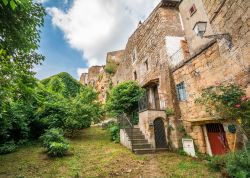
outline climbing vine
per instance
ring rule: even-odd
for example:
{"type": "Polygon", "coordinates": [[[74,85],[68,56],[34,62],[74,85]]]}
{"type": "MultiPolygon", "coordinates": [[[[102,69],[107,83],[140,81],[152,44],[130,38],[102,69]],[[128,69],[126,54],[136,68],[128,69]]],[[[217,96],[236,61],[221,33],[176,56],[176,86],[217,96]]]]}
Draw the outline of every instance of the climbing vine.
{"type": "Polygon", "coordinates": [[[250,97],[246,96],[246,95],[245,91],[235,84],[222,85],[218,84],[217,86],[214,86],[204,90],[200,98],[197,99],[196,102],[205,106],[207,112],[212,116],[217,119],[227,119],[237,123],[241,128],[245,135],[249,138],[250,138],[250,97]]]}

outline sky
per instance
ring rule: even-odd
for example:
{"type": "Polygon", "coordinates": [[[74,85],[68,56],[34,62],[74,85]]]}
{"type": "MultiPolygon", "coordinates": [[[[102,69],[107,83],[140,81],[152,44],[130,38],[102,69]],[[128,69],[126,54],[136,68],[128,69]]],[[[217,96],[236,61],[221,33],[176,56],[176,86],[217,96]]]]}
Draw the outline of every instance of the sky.
{"type": "Polygon", "coordinates": [[[34,0],[35,2],[42,3],[45,8],[47,13],[44,26],[41,30],[41,39],[39,51],[46,58],[43,64],[35,67],[36,77],[40,79],[43,79],[60,72],[69,72],[76,80],[80,78],[81,73],[86,72],[89,66],[96,65],[104,65],[107,52],[123,49],[125,48],[128,38],[132,35],[133,31],[137,28],[139,21],[144,21],[160,0],[34,0]]]}

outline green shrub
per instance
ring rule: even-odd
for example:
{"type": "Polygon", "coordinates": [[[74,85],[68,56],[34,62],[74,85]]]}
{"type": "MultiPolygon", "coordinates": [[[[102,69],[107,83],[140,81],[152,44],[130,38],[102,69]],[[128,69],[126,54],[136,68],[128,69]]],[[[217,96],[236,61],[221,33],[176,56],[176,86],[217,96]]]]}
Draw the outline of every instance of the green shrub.
{"type": "Polygon", "coordinates": [[[106,73],[110,74],[114,74],[117,70],[118,65],[113,61],[111,59],[106,65],[104,69],[106,73]]]}
{"type": "Polygon", "coordinates": [[[215,171],[219,171],[223,169],[225,166],[225,157],[221,156],[214,156],[214,158],[213,156],[208,164],[211,169],[215,171]]]}
{"type": "Polygon", "coordinates": [[[67,140],[64,137],[64,135],[62,129],[53,128],[51,129],[46,131],[45,134],[40,137],[43,143],[43,147],[46,148],[47,151],[50,156],[60,157],[64,155],[69,148],[69,144],[67,140]]]}
{"type": "Polygon", "coordinates": [[[229,176],[239,178],[249,178],[250,176],[250,152],[248,151],[242,151],[235,154],[230,154],[227,156],[226,163],[226,170],[229,175],[229,176]]]}
{"type": "Polygon", "coordinates": [[[165,112],[167,117],[173,116],[174,114],[174,110],[170,108],[166,108],[165,112]]]}
{"type": "Polygon", "coordinates": [[[10,153],[15,151],[17,147],[14,142],[15,141],[10,141],[5,143],[1,145],[0,146],[0,154],[5,154],[10,153]]]}
{"type": "Polygon", "coordinates": [[[111,135],[111,140],[115,142],[115,143],[119,143],[120,141],[120,130],[119,125],[115,123],[116,124],[111,124],[109,127],[110,137],[111,135]]]}
{"type": "Polygon", "coordinates": [[[125,114],[129,115],[138,108],[138,102],[144,93],[144,89],[140,87],[140,85],[135,81],[126,81],[124,82],[118,84],[118,85],[111,89],[110,94],[107,100],[106,104],[106,108],[110,115],[116,116],[122,113],[127,113],[125,114]]]}
{"type": "Polygon", "coordinates": [[[247,151],[243,150],[235,153],[230,153],[224,156],[217,156],[213,157],[209,163],[209,167],[217,171],[222,170],[220,171],[225,172],[229,175],[228,176],[236,178],[246,178],[250,177],[250,152],[249,150],[247,151]]]}
{"type": "Polygon", "coordinates": [[[64,156],[67,151],[69,148],[69,144],[67,143],[54,142],[50,142],[48,152],[49,155],[53,157],[60,157],[64,156]]]}

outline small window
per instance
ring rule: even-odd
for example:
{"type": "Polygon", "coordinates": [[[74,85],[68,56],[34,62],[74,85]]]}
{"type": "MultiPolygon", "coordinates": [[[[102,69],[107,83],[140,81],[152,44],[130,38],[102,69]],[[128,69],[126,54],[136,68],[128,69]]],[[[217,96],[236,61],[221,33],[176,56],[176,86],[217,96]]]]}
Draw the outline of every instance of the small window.
{"type": "Polygon", "coordinates": [[[137,80],[137,74],[135,70],[134,73],[134,80],[137,80]]]}
{"type": "Polygon", "coordinates": [[[147,72],[148,70],[148,61],[147,59],[144,63],[145,69],[147,72]]]}
{"type": "Polygon", "coordinates": [[[189,11],[191,17],[197,10],[195,4],[193,4],[191,8],[190,7],[189,11]]]}
{"type": "Polygon", "coordinates": [[[185,87],[184,82],[180,82],[182,83],[177,84],[176,89],[177,87],[177,96],[179,100],[179,101],[183,101],[187,100],[186,90],[185,87]]]}
{"type": "Polygon", "coordinates": [[[134,63],[136,60],[136,49],[134,49],[132,55],[132,62],[134,63]]]}

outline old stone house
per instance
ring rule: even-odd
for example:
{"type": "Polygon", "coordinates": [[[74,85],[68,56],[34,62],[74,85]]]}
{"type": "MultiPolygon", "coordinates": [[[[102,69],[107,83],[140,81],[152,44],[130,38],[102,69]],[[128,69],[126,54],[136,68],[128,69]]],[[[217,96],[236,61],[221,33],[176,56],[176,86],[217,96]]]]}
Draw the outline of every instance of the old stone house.
{"type": "Polygon", "coordinates": [[[93,69],[90,69],[88,74],[83,74],[81,79],[83,83],[93,85],[100,93],[100,101],[105,102],[105,94],[108,89],[108,83],[115,85],[127,80],[136,80],[140,85],[146,89],[146,94],[141,100],[139,104],[139,122],[137,128],[134,128],[134,132],[137,136],[134,142],[130,134],[121,129],[121,142],[126,146],[138,152],[141,150],[151,150],[168,148],[170,144],[172,148],[180,148],[181,144],[182,133],[178,131],[183,126],[187,134],[191,136],[199,152],[206,153],[211,155],[222,154],[233,149],[235,135],[228,130],[228,126],[232,124],[226,121],[219,121],[207,115],[204,108],[194,103],[195,99],[200,96],[202,90],[212,86],[219,82],[224,84],[232,82],[236,83],[246,90],[248,97],[250,94],[250,69],[249,46],[250,34],[249,29],[250,5],[248,0],[239,0],[231,1],[223,0],[210,2],[212,0],[185,0],[179,1],[167,0],[163,0],[143,23],[139,23],[138,27],[128,40],[127,44],[125,49],[118,52],[110,52],[107,56],[107,61],[112,60],[116,61],[117,67],[116,72],[112,75],[106,74],[105,70],[96,70],[95,77],[93,75],[93,69]],[[171,107],[174,111],[174,116],[166,118],[165,109],[171,107]]]}

